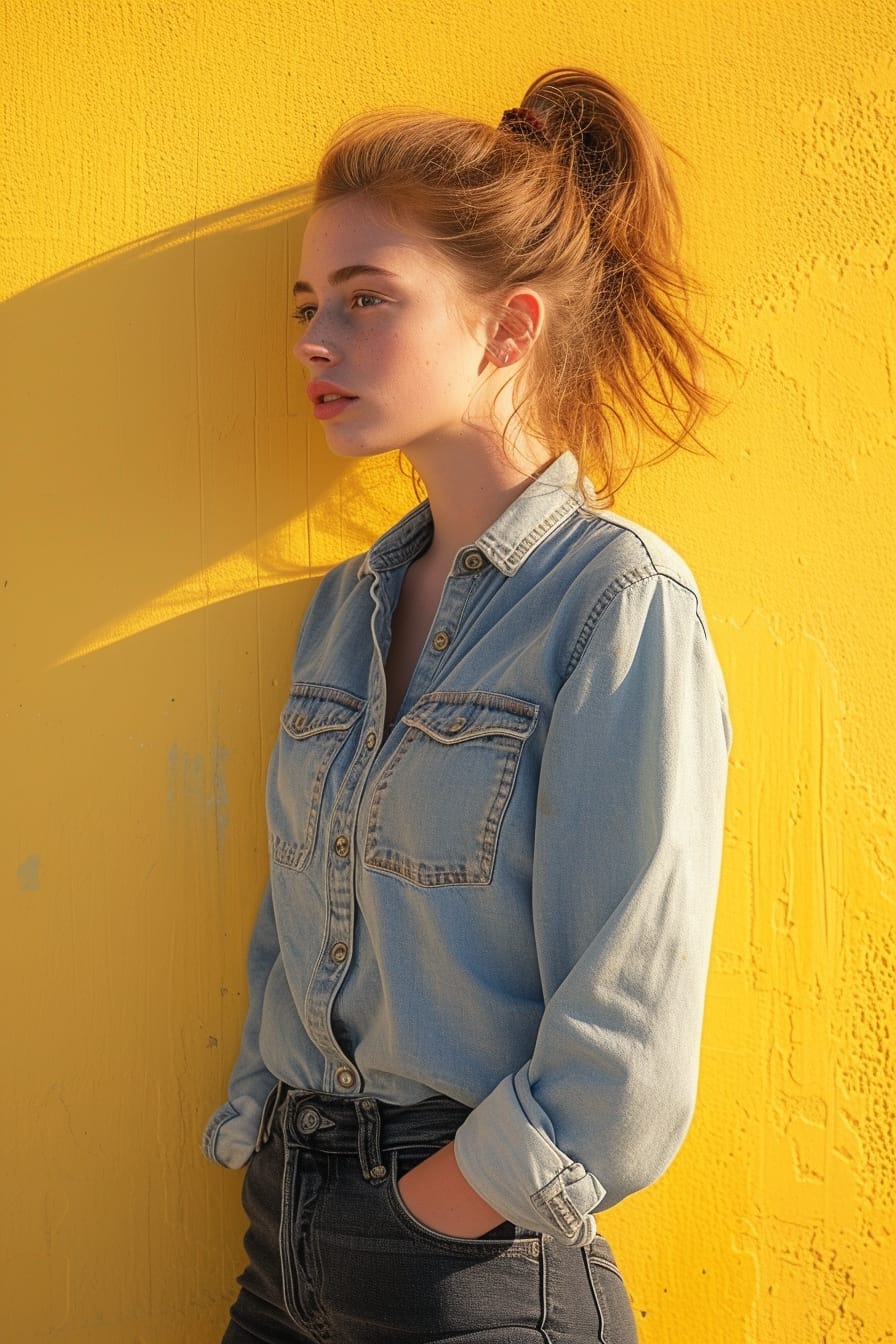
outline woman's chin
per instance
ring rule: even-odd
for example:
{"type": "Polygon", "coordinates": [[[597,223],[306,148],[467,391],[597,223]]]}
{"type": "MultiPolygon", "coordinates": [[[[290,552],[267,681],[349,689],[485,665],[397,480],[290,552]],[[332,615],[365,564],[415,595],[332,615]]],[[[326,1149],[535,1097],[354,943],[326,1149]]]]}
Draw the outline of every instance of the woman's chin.
{"type": "Polygon", "coordinates": [[[324,427],[324,435],[328,448],[334,455],[348,459],[360,459],[382,455],[393,450],[394,444],[382,444],[340,431],[336,425],[324,427]]]}

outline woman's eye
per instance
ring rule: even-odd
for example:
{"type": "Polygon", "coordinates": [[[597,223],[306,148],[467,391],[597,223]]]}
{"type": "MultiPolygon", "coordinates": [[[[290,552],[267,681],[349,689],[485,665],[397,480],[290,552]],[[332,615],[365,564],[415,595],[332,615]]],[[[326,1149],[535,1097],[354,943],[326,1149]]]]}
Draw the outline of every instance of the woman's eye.
{"type": "Polygon", "coordinates": [[[363,308],[377,306],[384,302],[381,298],[372,294],[359,294],[354,296],[353,302],[358,307],[363,308]]]}
{"type": "Polygon", "coordinates": [[[305,305],[296,309],[294,315],[295,320],[301,323],[306,324],[311,321],[316,311],[314,307],[309,305],[305,305]]]}

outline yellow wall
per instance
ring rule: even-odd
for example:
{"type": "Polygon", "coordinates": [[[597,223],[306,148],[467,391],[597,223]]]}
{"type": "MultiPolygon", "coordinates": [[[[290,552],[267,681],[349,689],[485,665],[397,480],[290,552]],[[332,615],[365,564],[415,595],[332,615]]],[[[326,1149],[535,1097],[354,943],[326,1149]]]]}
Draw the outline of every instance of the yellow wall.
{"type": "Polygon", "coordinates": [[[386,103],[424,103],[495,119],[544,67],[588,64],[627,86],[689,162],[679,170],[693,256],[710,288],[711,329],[746,368],[707,438],[716,458],[681,457],[634,480],[618,505],[667,536],[694,564],[729,681],[736,728],[723,885],[708,999],[700,1109],[682,1155],[663,1181],[605,1218],[630,1285],[645,1344],[892,1339],[894,931],[892,813],[896,751],[892,606],[893,122],[892,3],[714,0],[393,1],[183,0],[6,0],[2,79],[9,182],[0,193],[4,471],[0,530],[4,767],[2,994],[5,1160],[0,1336],[12,1343],[207,1344],[217,1339],[241,1255],[238,1177],[205,1166],[196,1147],[204,1116],[222,1095],[245,1005],[243,955],[265,866],[261,785],[299,616],[322,568],[365,544],[412,496],[389,462],[346,476],[303,415],[299,374],[288,365],[289,303],[300,229],[292,185],[308,178],[326,134],[349,112],[386,103]]]}

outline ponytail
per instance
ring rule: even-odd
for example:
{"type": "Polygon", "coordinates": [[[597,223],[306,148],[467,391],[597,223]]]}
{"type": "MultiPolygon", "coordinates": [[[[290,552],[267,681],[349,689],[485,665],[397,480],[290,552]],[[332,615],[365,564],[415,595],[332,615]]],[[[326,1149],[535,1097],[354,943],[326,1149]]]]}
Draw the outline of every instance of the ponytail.
{"type": "Polygon", "coordinates": [[[712,401],[704,386],[702,354],[711,349],[691,323],[687,310],[692,287],[678,260],[679,205],[660,141],[642,113],[621,90],[587,70],[564,69],[548,72],[529,86],[519,107],[506,111],[498,128],[430,113],[382,112],[359,118],[342,129],[326,152],[317,177],[315,204],[362,192],[383,205],[396,219],[412,219],[458,268],[472,296],[490,301],[515,286],[530,285],[546,298],[546,327],[531,349],[515,416],[521,427],[557,454],[569,447],[593,479],[600,504],[611,504],[614,491],[638,461],[653,460],[695,440],[694,429],[712,401]],[[660,440],[660,450],[648,456],[632,446],[632,430],[645,429],[660,440]]]}
{"type": "MultiPolygon", "coordinates": [[[[582,406],[576,415],[570,388],[570,410],[581,424],[575,439],[603,436],[588,434],[589,409],[604,407],[604,439],[611,438],[605,412],[627,415],[666,442],[668,452],[689,438],[711,402],[703,383],[700,337],[688,325],[685,309],[690,287],[678,261],[679,205],[661,143],[649,122],[627,95],[602,78],[583,70],[565,69],[550,72],[531,84],[521,103],[540,122],[557,158],[564,160],[589,220],[590,246],[586,264],[582,268],[582,322],[591,338],[585,342],[595,354],[589,376],[582,370],[582,406]]],[[[608,443],[602,456],[605,490],[619,483],[608,443]]]]}

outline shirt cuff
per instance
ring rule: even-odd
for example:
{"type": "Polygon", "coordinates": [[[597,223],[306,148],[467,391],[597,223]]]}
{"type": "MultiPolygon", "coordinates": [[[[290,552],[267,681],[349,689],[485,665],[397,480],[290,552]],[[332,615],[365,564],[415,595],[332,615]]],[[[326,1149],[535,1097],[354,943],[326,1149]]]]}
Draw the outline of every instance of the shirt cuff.
{"type": "Polygon", "coordinates": [[[607,1193],[601,1183],[579,1163],[562,1152],[545,1131],[551,1124],[532,1096],[523,1067],[515,1077],[505,1078],[471,1113],[458,1130],[454,1140],[456,1161],[464,1177],[483,1199],[517,1226],[548,1234],[572,1248],[586,1245],[596,1236],[596,1224],[592,1214],[607,1193]],[[541,1118],[540,1127],[530,1119],[527,1109],[541,1118]]]}
{"type": "Polygon", "coordinates": [[[237,1169],[245,1165],[255,1150],[262,1114],[262,1106],[251,1096],[243,1095],[225,1103],[217,1109],[208,1122],[201,1141],[202,1151],[207,1159],[226,1168],[237,1169]]]}

